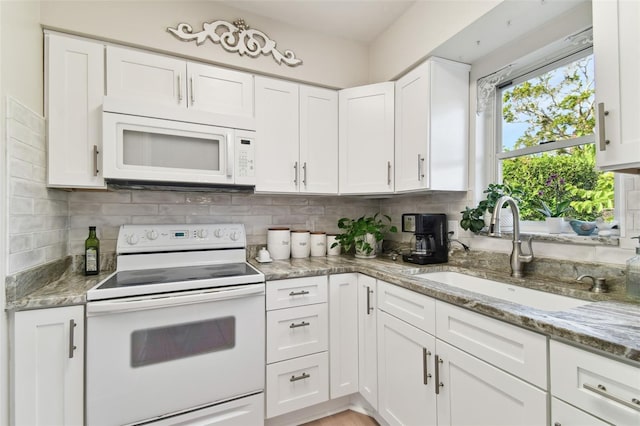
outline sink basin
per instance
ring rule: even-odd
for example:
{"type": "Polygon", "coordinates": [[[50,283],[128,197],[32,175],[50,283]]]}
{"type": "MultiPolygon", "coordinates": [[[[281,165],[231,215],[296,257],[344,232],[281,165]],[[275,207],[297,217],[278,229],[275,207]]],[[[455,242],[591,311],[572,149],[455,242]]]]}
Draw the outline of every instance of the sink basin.
{"type": "Polygon", "coordinates": [[[561,311],[585,305],[592,302],[565,296],[529,289],[500,282],[476,277],[454,272],[445,271],[443,272],[433,272],[417,274],[414,277],[424,278],[458,288],[488,296],[547,311],[561,311]]]}

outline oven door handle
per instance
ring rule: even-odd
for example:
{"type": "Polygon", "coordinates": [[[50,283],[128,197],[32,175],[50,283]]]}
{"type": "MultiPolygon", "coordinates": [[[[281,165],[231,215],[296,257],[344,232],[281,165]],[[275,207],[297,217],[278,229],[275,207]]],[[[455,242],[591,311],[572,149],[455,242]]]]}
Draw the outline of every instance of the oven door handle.
{"type": "Polygon", "coordinates": [[[209,302],[233,299],[264,294],[265,290],[264,284],[251,284],[206,291],[190,292],[178,294],[149,296],[141,298],[136,298],[128,300],[108,300],[92,302],[87,303],[86,310],[87,317],[91,316],[144,310],[209,302]]]}

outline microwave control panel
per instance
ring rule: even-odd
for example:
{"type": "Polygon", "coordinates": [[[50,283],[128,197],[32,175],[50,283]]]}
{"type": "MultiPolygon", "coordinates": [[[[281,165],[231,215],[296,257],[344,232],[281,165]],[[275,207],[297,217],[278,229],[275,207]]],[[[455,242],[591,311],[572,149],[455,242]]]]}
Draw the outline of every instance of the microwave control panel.
{"type": "Polygon", "coordinates": [[[237,164],[236,183],[245,183],[249,184],[254,183],[255,175],[255,139],[251,137],[237,136],[236,151],[237,164]]]}

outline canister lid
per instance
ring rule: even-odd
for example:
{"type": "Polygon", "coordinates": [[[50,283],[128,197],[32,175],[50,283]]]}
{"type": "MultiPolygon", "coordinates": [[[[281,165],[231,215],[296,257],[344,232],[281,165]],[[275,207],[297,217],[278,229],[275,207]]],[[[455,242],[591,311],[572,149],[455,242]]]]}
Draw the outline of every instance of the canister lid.
{"type": "Polygon", "coordinates": [[[310,231],[308,230],[291,230],[292,233],[310,233],[310,231]]]}
{"type": "Polygon", "coordinates": [[[288,231],[291,229],[288,227],[272,227],[267,229],[270,231],[288,231]]]}

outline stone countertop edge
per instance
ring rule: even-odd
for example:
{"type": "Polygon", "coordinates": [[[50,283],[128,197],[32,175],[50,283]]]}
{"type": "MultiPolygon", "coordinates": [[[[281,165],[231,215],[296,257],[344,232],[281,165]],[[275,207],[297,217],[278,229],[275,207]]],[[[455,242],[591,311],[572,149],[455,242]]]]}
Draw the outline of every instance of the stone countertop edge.
{"type": "MultiPolygon", "coordinates": [[[[374,259],[360,260],[350,256],[322,257],[284,260],[261,264],[252,259],[250,263],[264,273],[267,282],[282,279],[345,273],[362,273],[431,297],[561,340],[575,343],[640,364],[640,303],[605,299],[609,296],[596,295],[582,290],[568,289],[562,286],[553,289],[555,293],[563,294],[594,301],[586,305],[562,311],[552,312],[533,308],[445,285],[428,279],[412,277],[416,272],[441,271],[453,271],[508,282],[530,288],[547,290],[552,286],[540,281],[514,280],[485,271],[468,269],[448,264],[430,265],[415,265],[378,258],[374,259]]],[[[67,272],[59,279],[26,296],[7,303],[6,311],[16,311],[85,304],[87,291],[114,272],[107,272],[89,277],[67,272]]]]}

